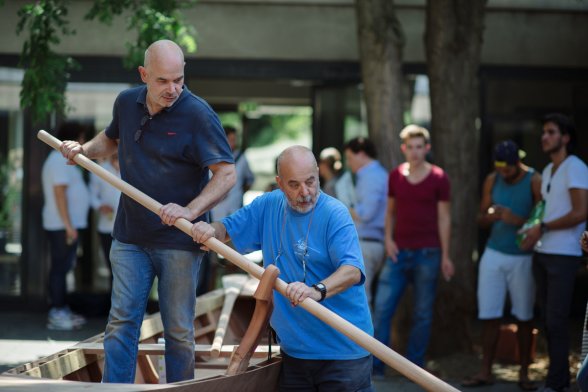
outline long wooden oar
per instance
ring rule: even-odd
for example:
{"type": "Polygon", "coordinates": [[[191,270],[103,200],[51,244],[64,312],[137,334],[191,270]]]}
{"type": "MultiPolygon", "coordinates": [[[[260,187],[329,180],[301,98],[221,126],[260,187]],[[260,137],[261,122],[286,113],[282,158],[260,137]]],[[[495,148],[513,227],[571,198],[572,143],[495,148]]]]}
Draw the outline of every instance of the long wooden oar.
{"type": "MultiPolygon", "coordinates": [[[[298,305],[346,336],[384,362],[427,390],[438,392],[455,392],[457,389],[417,366],[388,347],[341,317],[312,299],[308,298],[298,305]]],[[[100,177],[128,196],[156,214],[163,205],[119,178],[113,175],[91,160],[83,155],[77,153],[73,161],[100,177]]],[[[264,270],[261,266],[257,265],[226,245],[214,238],[210,238],[204,244],[210,249],[220,254],[227,259],[259,280],[264,270]]],[[[60,151],[61,141],[41,129],[38,133],[38,138],[56,150],[60,151]]],[[[185,219],[177,219],[174,225],[185,233],[191,236],[192,223],[185,219]]],[[[275,284],[275,288],[281,295],[286,296],[287,283],[278,278],[275,284]]]]}
{"type": "Polygon", "coordinates": [[[222,283],[224,290],[224,301],[216,331],[211,348],[211,357],[216,358],[219,356],[224,338],[229,322],[230,317],[236,300],[245,284],[249,279],[248,275],[240,274],[230,274],[222,277],[222,283]]]}

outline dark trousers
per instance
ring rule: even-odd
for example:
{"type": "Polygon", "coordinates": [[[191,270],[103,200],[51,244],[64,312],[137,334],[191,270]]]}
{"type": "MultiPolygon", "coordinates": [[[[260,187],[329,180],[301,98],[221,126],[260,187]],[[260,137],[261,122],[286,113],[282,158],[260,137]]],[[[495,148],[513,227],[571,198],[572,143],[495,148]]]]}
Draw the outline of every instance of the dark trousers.
{"type": "Polygon", "coordinates": [[[66,242],[66,230],[60,230],[52,231],[46,230],[49,242],[51,259],[51,264],[49,274],[49,300],[52,307],[60,308],[66,306],[66,275],[72,268],[76,259],[76,254],[78,242],[77,240],[69,244],[66,242]]]}
{"type": "Polygon", "coordinates": [[[533,259],[533,272],[537,289],[537,304],[541,321],[545,330],[547,340],[549,360],[549,367],[546,382],[546,386],[558,391],[569,386],[570,378],[569,363],[568,358],[570,341],[568,327],[575,278],[580,262],[580,258],[573,256],[545,254],[535,252],[533,259]]]}
{"type": "Polygon", "coordinates": [[[109,233],[98,233],[99,235],[101,247],[110,272],[110,287],[112,287],[112,269],[110,257],[110,251],[112,244],[113,239],[111,234],[109,233]]]}
{"type": "Polygon", "coordinates": [[[279,388],[280,392],[292,391],[303,392],[373,392],[371,381],[372,359],[371,355],[355,360],[311,360],[294,358],[282,351],[282,366],[279,381],[279,388]]]}

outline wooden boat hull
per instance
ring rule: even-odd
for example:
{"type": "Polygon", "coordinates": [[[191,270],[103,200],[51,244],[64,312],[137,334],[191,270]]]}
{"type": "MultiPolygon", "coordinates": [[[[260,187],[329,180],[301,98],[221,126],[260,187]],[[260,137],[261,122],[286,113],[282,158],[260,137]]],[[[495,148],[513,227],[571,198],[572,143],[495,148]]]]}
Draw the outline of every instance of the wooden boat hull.
{"type": "Polygon", "coordinates": [[[245,373],[233,376],[221,376],[210,379],[189,381],[167,384],[104,384],[90,382],[48,379],[5,373],[0,376],[0,389],[4,391],[33,392],[43,391],[48,392],[86,391],[90,392],[95,391],[105,392],[110,391],[122,392],[131,391],[162,391],[185,392],[217,392],[236,391],[243,392],[276,391],[281,363],[281,358],[275,358],[254,366],[245,373]]]}
{"type": "Polygon", "coordinates": [[[194,391],[203,392],[228,391],[235,389],[239,391],[276,391],[281,361],[278,347],[265,345],[267,339],[262,340],[245,373],[229,376],[224,374],[229,362],[230,356],[246,330],[255,306],[255,301],[252,296],[257,280],[253,279],[243,290],[232,311],[220,354],[217,359],[210,356],[211,344],[217,327],[225,293],[221,288],[199,297],[197,301],[196,317],[194,321],[196,348],[195,356],[196,360],[195,379],[181,382],[166,384],[159,384],[158,359],[163,358],[164,346],[156,342],[163,336],[163,327],[159,313],[146,317],[142,325],[141,331],[135,384],[100,384],[104,364],[103,341],[103,333],[83,341],[72,347],[49,356],[11,369],[0,375],[0,390],[37,391],[97,390],[104,391],[194,391]]]}

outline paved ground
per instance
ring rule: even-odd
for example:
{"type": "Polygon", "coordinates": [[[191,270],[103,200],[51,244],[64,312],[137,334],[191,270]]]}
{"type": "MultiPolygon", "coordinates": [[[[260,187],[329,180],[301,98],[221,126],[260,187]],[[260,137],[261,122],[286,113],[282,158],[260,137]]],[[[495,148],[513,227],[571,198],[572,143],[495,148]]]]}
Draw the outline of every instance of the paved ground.
{"type": "MultiPolygon", "coordinates": [[[[58,351],[72,345],[76,342],[97,334],[103,331],[105,324],[105,317],[99,317],[89,318],[88,323],[82,330],[68,332],[62,331],[53,331],[46,329],[46,313],[22,312],[0,312],[0,373],[15,366],[58,351]]],[[[424,391],[418,385],[403,377],[391,371],[384,380],[373,382],[377,392],[411,392],[424,391]]],[[[456,380],[444,380],[458,389],[465,391],[496,392],[511,392],[520,391],[515,382],[500,381],[492,386],[472,389],[461,388],[456,380]]]]}

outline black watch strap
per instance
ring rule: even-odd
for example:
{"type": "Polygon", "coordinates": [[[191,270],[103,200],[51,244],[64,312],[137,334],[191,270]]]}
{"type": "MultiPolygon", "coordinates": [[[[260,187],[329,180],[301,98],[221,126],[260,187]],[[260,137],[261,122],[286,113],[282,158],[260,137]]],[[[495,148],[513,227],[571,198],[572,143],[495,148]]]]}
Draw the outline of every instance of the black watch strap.
{"type": "Polygon", "coordinates": [[[548,231],[548,229],[545,223],[546,222],[541,221],[540,226],[541,233],[543,234],[548,231]]]}
{"type": "Polygon", "coordinates": [[[320,302],[324,300],[326,296],[327,292],[326,286],[322,283],[321,282],[314,284],[312,287],[316,290],[320,292],[321,296],[320,300],[317,302],[320,302]]]}

